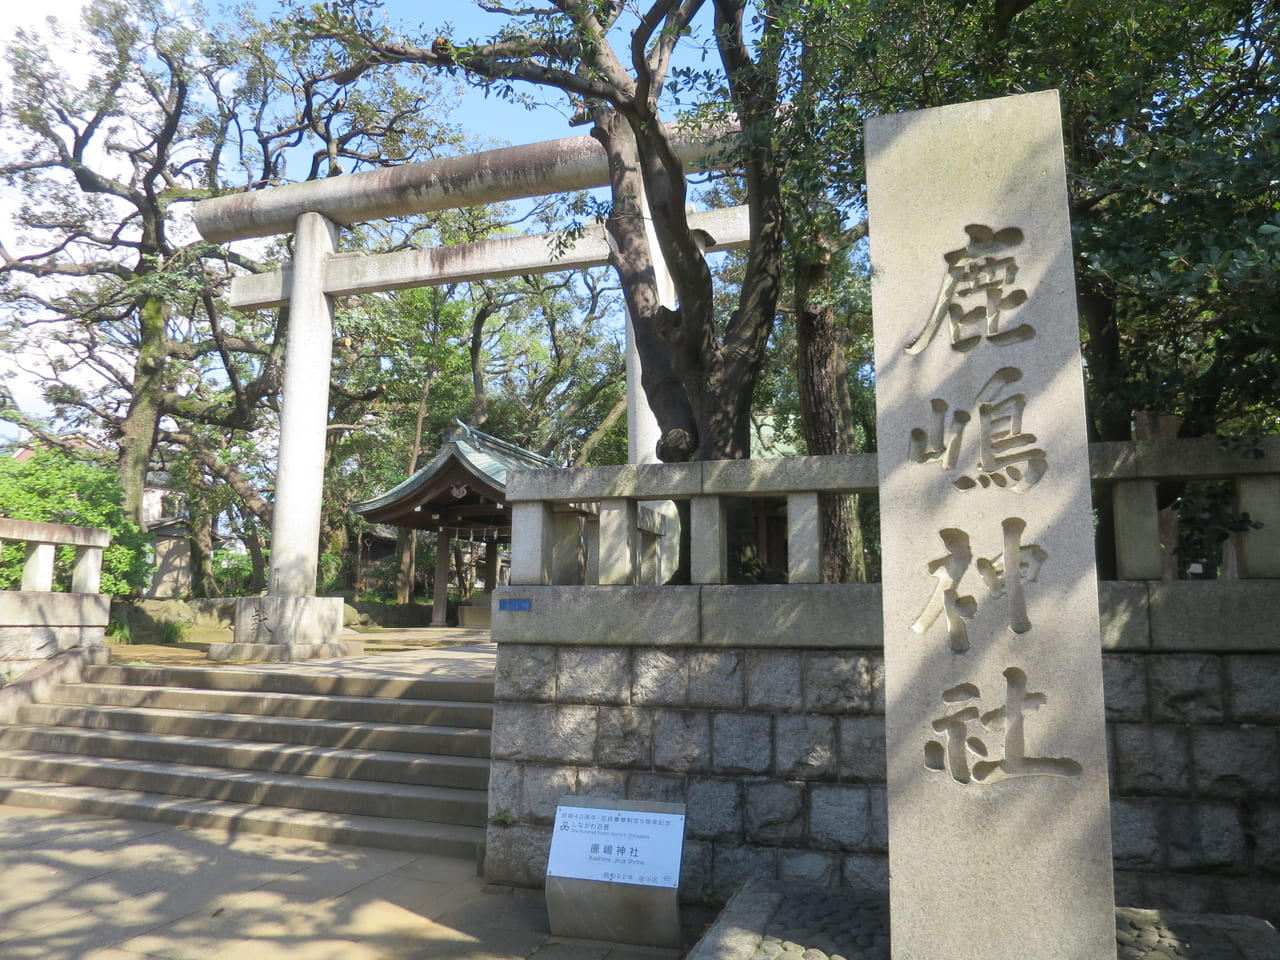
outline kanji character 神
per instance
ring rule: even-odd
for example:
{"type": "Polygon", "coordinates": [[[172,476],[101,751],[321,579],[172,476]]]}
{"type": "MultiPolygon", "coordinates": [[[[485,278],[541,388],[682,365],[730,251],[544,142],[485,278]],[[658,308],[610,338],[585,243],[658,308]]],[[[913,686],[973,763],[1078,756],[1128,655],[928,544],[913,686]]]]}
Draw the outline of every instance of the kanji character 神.
{"type": "MultiPolygon", "coordinates": [[[[954,527],[938,531],[948,553],[926,564],[928,573],[938,581],[924,608],[911,626],[913,633],[924,634],[945,612],[949,642],[954,653],[965,653],[970,647],[965,621],[974,617],[978,603],[972,595],[960,596],[958,587],[972,560],[969,534],[954,527]]],[[[1013,517],[1002,521],[1003,551],[993,558],[979,558],[975,565],[990,596],[996,599],[1008,597],[1009,629],[1017,635],[1031,630],[1023,588],[1024,581],[1035,581],[1048,553],[1037,544],[1022,545],[1021,538],[1027,525],[1021,518],[1013,517]]]]}

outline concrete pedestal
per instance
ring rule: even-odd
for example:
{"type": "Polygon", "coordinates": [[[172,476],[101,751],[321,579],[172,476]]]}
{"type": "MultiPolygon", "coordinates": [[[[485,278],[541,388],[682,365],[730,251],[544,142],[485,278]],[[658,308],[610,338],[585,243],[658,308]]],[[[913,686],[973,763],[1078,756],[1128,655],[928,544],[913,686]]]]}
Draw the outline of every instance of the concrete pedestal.
{"type": "Polygon", "coordinates": [[[665,883],[676,881],[682,856],[685,804],[575,796],[564,796],[557,810],[557,828],[545,877],[545,894],[551,932],[556,936],[665,948],[680,948],[681,938],[678,886],[661,886],[656,883],[666,873],[665,883]],[[653,877],[636,876],[652,872],[653,877]]]}
{"type": "Polygon", "coordinates": [[[231,659],[243,661],[283,661],[326,657],[359,655],[363,653],[363,642],[342,639],[343,623],[343,600],[339,597],[267,597],[239,598],[236,603],[233,642],[212,644],[209,653],[210,659],[231,659]]]}
{"type": "Polygon", "coordinates": [[[548,876],[546,880],[545,893],[552,932],[558,937],[592,940],[678,950],[681,945],[678,888],[659,888],[548,876]]]}

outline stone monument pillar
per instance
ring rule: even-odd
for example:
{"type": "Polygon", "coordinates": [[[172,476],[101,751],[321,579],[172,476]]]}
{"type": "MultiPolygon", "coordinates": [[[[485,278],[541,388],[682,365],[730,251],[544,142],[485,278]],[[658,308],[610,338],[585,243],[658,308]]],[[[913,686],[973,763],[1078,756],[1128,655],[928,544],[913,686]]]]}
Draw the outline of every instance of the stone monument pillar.
{"type": "Polygon", "coordinates": [[[1113,960],[1116,955],[1100,643],[1082,378],[1058,97],[1046,92],[872,119],[866,129],[873,282],[883,560],[892,950],[894,960],[1113,960]]]}
{"type": "Polygon", "coordinates": [[[356,645],[341,644],[343,600],[338,597],[315,597],[332,349],[333,300],[324,293],[323,276],[326,261],[337,249],[337,227],[318,213],[304,213],[297,218],[281,417],[268,596],[237,600],[233,644],[212,644],[210,657],[252,660],[284,660],[355,652],[356,645]]]}

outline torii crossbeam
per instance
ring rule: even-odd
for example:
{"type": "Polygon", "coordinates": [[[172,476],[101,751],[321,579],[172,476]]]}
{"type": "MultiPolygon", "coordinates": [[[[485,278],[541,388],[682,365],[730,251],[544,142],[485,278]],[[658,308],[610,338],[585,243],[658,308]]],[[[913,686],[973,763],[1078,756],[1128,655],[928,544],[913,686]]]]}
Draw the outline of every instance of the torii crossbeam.
{"type": "MultiPolygon", "coordinates": [[[[315,597],[332,345],[333,301],[338,296],[607,264],[609,251],[603,227],[592,228],[567,247],[553,235],[511,238],[376,256],[338,252],[338,227],[377,219],[604,186],[609,182],[604,150],[593,138],[582,136],[403,165],[202,201],[193,208],[196,226],[206,240],[222,242],[295,232],[294,261],[277,272],[233,279],[230,303],[244,309],[289,306],[289,337],[286,351],[268,596],[238,601],[234,650],[221,652],[242,659],[295,659],[338,652],[330,648],[342,629],[342,598],[315,597]],[[251,651],[243,643],[269,645],[251,651]]],[[[632,462],[652,460],[658,430],[639,387],[639,368],[628,323],[627,369],[629,446],[632,462]]],[[[691,222],[707,239],[707,251],[745,247],[750,236],[745,206],[691,215],[691,222]]],[[[675,146],[681,159],[690,166],[715,166],[712,133],[680,139],[675,146]]],[[[675,306],[670,280],[650,228],[652,255],[669,305],[675,306]]]]}

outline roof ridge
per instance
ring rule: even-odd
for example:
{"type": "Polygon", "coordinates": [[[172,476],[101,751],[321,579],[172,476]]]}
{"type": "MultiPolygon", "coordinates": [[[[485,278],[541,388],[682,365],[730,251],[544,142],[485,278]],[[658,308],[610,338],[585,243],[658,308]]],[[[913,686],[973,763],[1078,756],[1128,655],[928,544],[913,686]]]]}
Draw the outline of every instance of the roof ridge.
{"type": "Polygon", "coordinates": [[[461,434],[465,437],[479,440],[519,456],[539,462],[549,467],[558,468],[558,464],[549,458],[486,433],[455,418],[456,428],[452,440],[461,434]]]}

